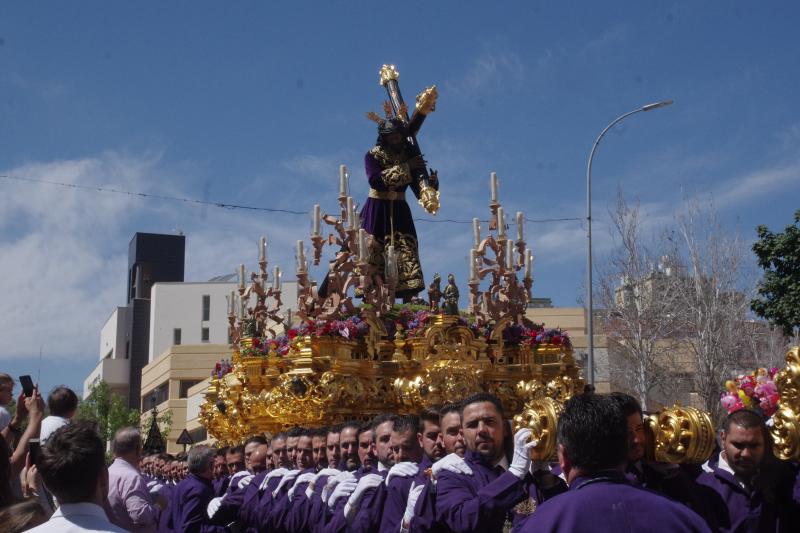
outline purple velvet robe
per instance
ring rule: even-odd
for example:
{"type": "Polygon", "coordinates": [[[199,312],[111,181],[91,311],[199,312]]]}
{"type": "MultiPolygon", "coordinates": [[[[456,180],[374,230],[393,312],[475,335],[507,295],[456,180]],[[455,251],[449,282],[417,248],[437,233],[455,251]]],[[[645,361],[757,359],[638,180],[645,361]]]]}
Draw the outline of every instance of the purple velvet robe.
{"type": "Polygon", "coordinates": [[[317,524],[324,519],[324,509],[319,505],[322,503],[321,496],[322,491],[330,476],[326,475],[321,475],[316,478],[313,485],[311,498],[307,497],[305,493],[309,483],[303,483],[295,490],[293,499],[289,510],[285,520],[286,527],[290,531],[298,533],[310,533],[315,530],[317,524]]]}
{"type": "MultiPolygon", "coordinates": [[[[289,529],[287,521],[291,508],[295,500],[290,501],[288,497],[288,492],[295,481],[291,481],[283,486],[278,494],[274,497],[273,502],[268,513],[262,515],[262,519],[259,525],[261,531],[268,531],[276,533],[287,533],[294,530],[289,529]]],[[[314,472],[314,468],[309,468],[301,471],[297,476],[310,472],[314,472]]],[[[295,497],[304,496],[302,492],[295,497]]]]}
{"type": "MultiPolygon", "coordinates": [[[[320,476],[316,481],[312,495],[305,507],[306,511],[304,521],[304,530],[310,533],[321,533],[329,519],[327,503],[322,500],[322,492],[330,476],[320,476]]],[[[303,529],[298,530],[303,532],[303,529]]]]}
{"type": "MultiPolygon", "coordinates": [[[[394,229],[394,244],[398,259],[399,278],[396,292],[399,297],[413,296],[424,289],[424,282],[420,263],[417,236],[409,204],[405,199],[390,200],[367,197],[360,215],[363,228],[377,240],[370,252],[370,262],[376,266],[380,272],[384,272],[384,247],[388,245],[394,229]]],[[[381,154],[389,153],[374,148],[365,155],[365,167],[370,187],[380,193],[390,192],[403,193],[410,187],[417,198],[419,198],[420,186],[407,171],[407,164],[394,161],[387,161],[381,154]],[[405,172],[400,177],[397,173],[387,174],[388,168],[404,168],[405,172]]],[[[438,182],[430,184],[438,189],[438,182]]]]}
{"type": "Polygon", "coordinates": [[[513,508],[528,497],[525,483],[510,472],[487,465],[479,454],[469,451],[464,459],[473,471],[473,475],[465,475],[444,471],[439,474],[436,489],[436,520],[444,524],[452,530],[460,532],[479,532],[502,531],[506,520],[516,518],[513,508]]]}
{"type": "Polygon", "coordinates": [[[400,530],[408,499],[409,492],[413,483],[415,486],[427,484],[427,479],[425,472],[432,464],[429,458],[426,455],[419,464],[419,470],[416,475],[407,477],[399,476],[393,476],[387,485],[382,485],[379,489],[386,494],[382,497],[383,503],[381,507],[382,513],[380,517],[380,531],[389,531],[396,532],[400,530]]]}
{"type": "Polygon", "coordinates": [[[178,484],[172,497],[172,527],[174,531],[184,533],[198,533],[208,531],[213,531],[214,527],[210,525],[207,513],[207,507],[214,494],[211,480],[205,479],[190,473],[186,478],[178,484]]]}
{"type": "Polygon", "coordinates": [[[258,519],[258,504],[260,497],[259,486],[268,473],[265,471],[254,476],[250,483],[241,493],[241,497],[237,496],[236,501],[241,500],[239,507],[238,514],[241,531],[249,532],[253,532],[257,531],[258,519]]]}
{"type": "MultiPolygon", "coordinates": [[[[326,523],[318,531],[325,533],[340,533],[346,531],[351,531],[352,524],[348,525],[347,521],[344,515],[344,509],[348,498],[342,497],[336,501],[334,508],[327,507],[326,518],[326,523]]],[[[365,475],[372,473],[376,473],[385,475],[385,472],[375,472],[371,469],[365,469],[362,467],[353,473],[358,481],[365,475]]],[[[368,515],[362,518],[361,523],[369,520],[368,515]]]]}
{"type": "Polygon", "coordinates": [[[518,529],[523,532],[604,532],[637,531],[660,532],[711,532],[702,518],[682,505],[648,490],[632,486],[621,472],[608,472],[601,476],[576,478],[570,486],[569,491],[549,499],[536,509],[518,529]]]}
{"type": "Polygon", "coordinates": [[[230,481],[230,476],[227,475],[213,481],[212,484],[214,491],[215,497],[219,497],[224,495],[228,488],[230,481]]]}

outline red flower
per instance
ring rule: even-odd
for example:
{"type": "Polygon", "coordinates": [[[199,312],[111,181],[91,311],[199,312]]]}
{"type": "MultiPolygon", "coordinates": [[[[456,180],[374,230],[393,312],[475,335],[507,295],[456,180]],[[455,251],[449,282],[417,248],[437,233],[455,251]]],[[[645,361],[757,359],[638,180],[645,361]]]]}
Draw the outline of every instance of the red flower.
{"type": "Polygon", "coordinates": [[[287,337],[291,340],[292,340],[296,337],[298,333],[296,329],[292,328],[290,329],[289,329],[287,333],[287,337]]]}

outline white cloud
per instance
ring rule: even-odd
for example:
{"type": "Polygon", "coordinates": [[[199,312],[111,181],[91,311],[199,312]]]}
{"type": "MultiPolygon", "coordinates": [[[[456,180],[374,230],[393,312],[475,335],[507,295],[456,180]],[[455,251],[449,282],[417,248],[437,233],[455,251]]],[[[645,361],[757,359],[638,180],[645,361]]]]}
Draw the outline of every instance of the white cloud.
{"type": "Polygon", "coordinates": [[[762,169],[726,181],[723,186],[718,188],[723,191],[715,196],[717,205],[722,208],[733,207],[762,196],[775,193],[793,186],[797,187],[800,182],[800,164],[794,163],[762,169]]]}

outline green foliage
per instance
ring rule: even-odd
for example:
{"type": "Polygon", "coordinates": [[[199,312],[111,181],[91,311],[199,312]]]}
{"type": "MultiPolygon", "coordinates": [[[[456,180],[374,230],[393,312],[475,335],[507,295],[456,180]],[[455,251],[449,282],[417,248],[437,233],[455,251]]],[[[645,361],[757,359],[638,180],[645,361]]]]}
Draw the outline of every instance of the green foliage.
{"type": "Polygon", "coordinates": [[[794,224],[787,226],[783,233],[773,233],[765,226],[758,226],[757,231],[759,239],[753,246],[753,250],[758,258],[758,265],[766,271],[758,289],[759,297],[751,301],[751,310],[774,325],[782,328],[786,336],[791,335],[793,328],[800,327],[800,226],[800,209],[794,213],[794,224]]]}
{"type": "Polygon", "coordinates": [[[78,419],[94,421],[97,425],[98,431],[105,442],[109,442],[113,437],[116,431],[121,428],[131,426],[138,426],[141,417],[139,410],[128,408],[126,398],[113,393],[105,381],[99,381],[93,385],[87,398],[80,402],[77,415],[78,419]]]}

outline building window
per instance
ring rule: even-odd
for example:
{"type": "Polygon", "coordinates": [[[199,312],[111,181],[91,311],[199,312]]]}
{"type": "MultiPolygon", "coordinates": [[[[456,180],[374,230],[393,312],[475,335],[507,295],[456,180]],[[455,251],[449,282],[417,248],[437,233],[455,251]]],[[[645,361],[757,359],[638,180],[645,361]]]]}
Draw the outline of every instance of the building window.
{"type": "Polygon", "coordinates": [[[181,343],[181,329],[176,327],[173,331],[173,345],[180,345],[181,343]]]}
{"type": "Polygon", "coordinates": [[[210,295],[202,295],[202,321],[210,321],[210,295]]]}
{"type": "Polygon", "coordinates": [[[180,380],[179,385],[179,398],[188,398],[188,390],[193,386],[199,383],[201,380],[180,380]]]}
{"type": "Polygon", "coordinates": [[[154,389],[142,396],[142,411],[150,410],[156,405],[163,403],[169,399],[169,381],[167,380],[154,389]]]}
{"type": "Polygon", "coordinates": [[[210,335],[208,327],[203,327],[201,330],[201,341],[204,342],[209,342],[209,335],[210,335]]]}

